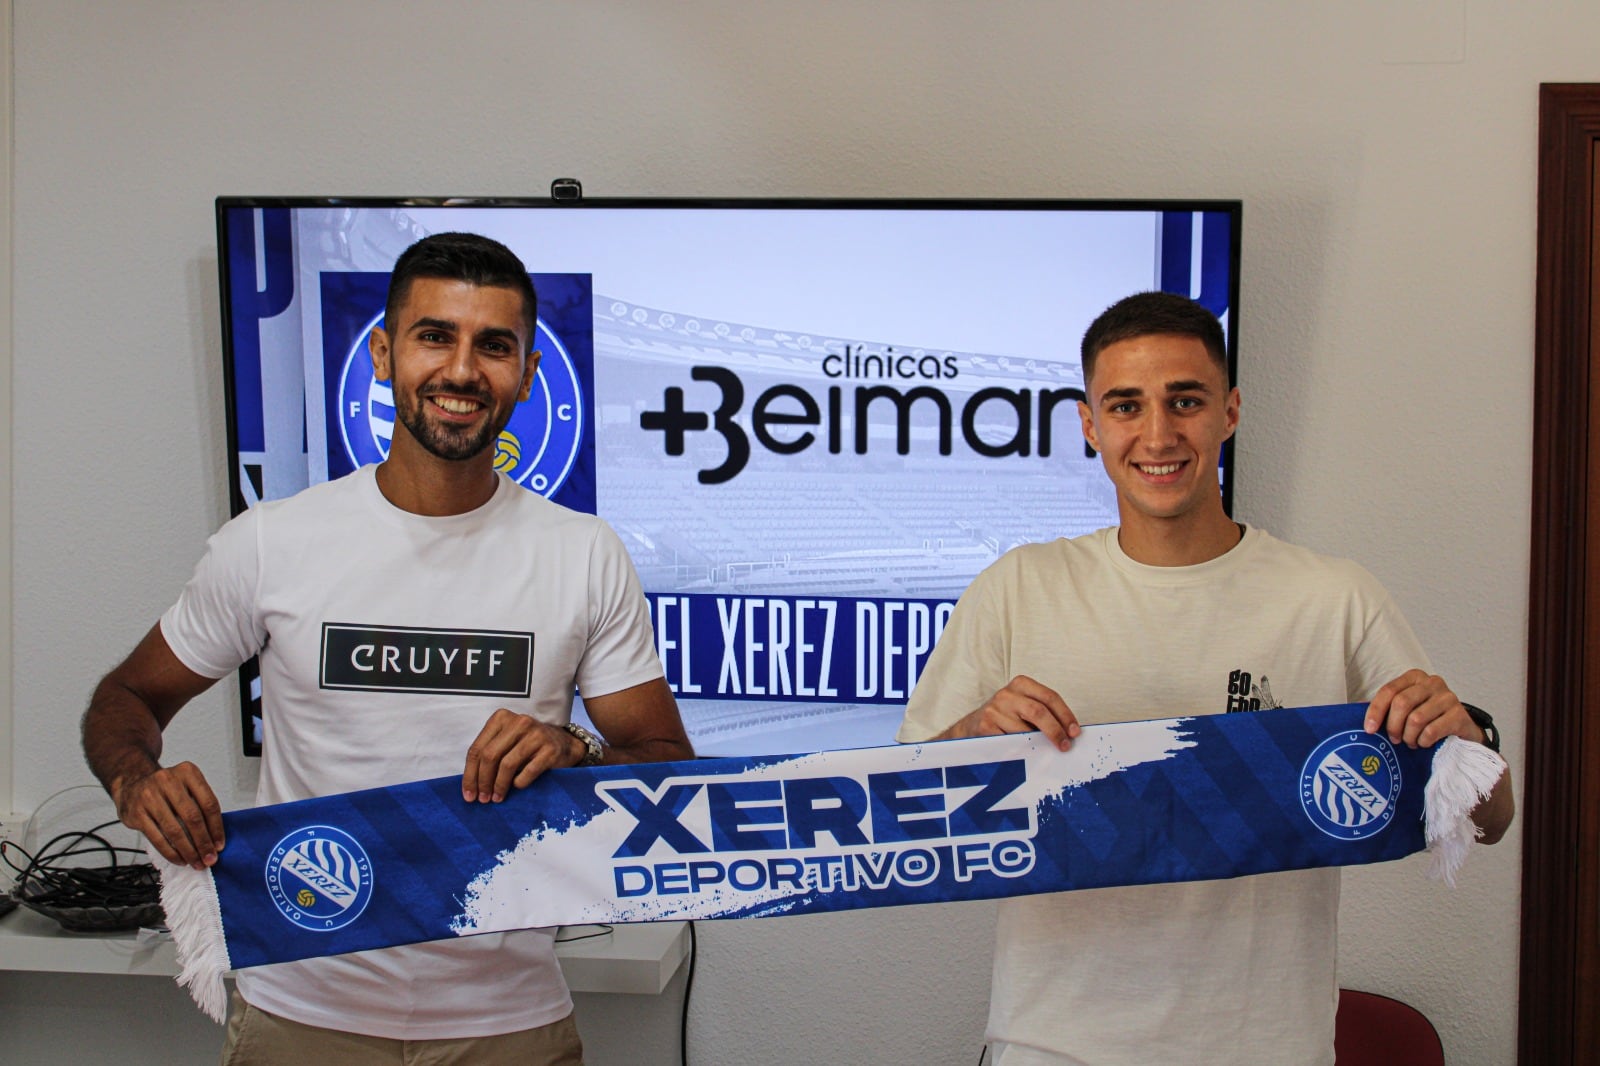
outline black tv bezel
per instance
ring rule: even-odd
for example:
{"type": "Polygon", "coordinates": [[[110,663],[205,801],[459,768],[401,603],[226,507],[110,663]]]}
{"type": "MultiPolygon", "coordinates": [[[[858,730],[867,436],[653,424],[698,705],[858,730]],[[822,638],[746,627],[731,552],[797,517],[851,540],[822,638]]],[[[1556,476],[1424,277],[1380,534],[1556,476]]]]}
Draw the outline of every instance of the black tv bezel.
{"type": "MultiPolygon", "coordinates": [[[[1233,199],[1146,198],[1131,199],[1029,198],[901,198],[579,197],[571,200],[546,197],[320,196],[238,196],[219,196],[214,201],[219,277],[230,516],[237,516],[247,509],[240,482],[230,275],[226,220],[229,209],[302,208],[546,209],[560,211],[603,209],[950,211],[1204,212],[1228,214],[1230,221],[1228,324],[1225,337],[1229,383],[1237,383],[1243,200],[1233,199]]],[[[236,671],[240,698],[241,750],[245,757],[260,757],[262,747],[253,740],[251,680],[260,673],[255,657],[236,671]]],[[[1224,443],[1221,455],[1223,507],[1232,516],[1236,434],[1224,443]]]]}

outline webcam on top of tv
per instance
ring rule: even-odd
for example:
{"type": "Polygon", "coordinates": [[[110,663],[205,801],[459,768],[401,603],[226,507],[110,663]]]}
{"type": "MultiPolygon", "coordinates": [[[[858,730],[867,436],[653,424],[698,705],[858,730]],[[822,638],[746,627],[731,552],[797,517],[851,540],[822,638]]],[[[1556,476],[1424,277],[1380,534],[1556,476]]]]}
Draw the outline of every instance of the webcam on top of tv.
{"type": "Polygon", "coordinates": [[[583,195],[581,183],[577,178],[558,178],[551,181],[550,192],[551,199],[560,202],[573,202],[581,200],[583,195]]]}

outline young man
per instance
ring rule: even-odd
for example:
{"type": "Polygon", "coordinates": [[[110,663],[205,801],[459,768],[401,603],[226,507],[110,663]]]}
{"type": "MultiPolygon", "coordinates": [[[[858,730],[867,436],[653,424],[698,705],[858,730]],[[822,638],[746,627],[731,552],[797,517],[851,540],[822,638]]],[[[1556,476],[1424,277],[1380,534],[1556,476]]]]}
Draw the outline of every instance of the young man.
{"type": "MultiPolygon", "coordinates": [[[[1083,430],[1118,491],[1120,526],[1078,538],[1018,547],[984,571],[964,594],[911,698],[899,736],[902,742],[1041,730],[1064,752],[1085,724],[1243,709],[1370,701],[1365,727],[1411,746],[1431,746],[1450,734],[1481,742],[1487,734],[1429,663],[1397,607],[1373,578],[1354,563],[1315,555],[1232,521],[1223,510],[1217,476],[1219,451],[1239,423],[1240,393],[1228,382],[1223,332],[1215,317],[1192,300],[1147,292],[1119,301],[1089,326],[1082,347],[1087,403],[1079,404],[1083,430]]],[[[989,1027],[997,1066],[1126,1063],[1332,1064],[1339,871],[1322,868],[1209,882],[1115,888],[1005,900],[1001,903],[989,1027]]],[[[1505,777],[1474,815],[1489,843],[1499,838],[1512,816],[1509,782],[1505,777]]]]}
{"type": "MultiPolygon", "coordinates": [[[[494,471],[495,444],[518,402],[529,396],[540,353],[532,350],[537,300],[523,264],[503,245],[475,235],[439,234],[412,245],[395,265],[383,324],[368,339],[376,377],[393,385],[397,418],[387,461],[242,514],[217,533],[177,602],[97,688],[82,725],[86,757],[127,823],[173,862],[209,866],[224,845],[218,800],[194,764],[161,765],[162,729],[185,703],[254,654],[260,656],[265,728],[258,803],[275,803],[462,772],[462,803],[498,802],[552,767],[693,757],[654,647],[646,603],[622,543],[601,520],[554,505],[494,471]],[[444,671],[457,695],[439,695],[437,679],[407,691],[402,669],[444,671]],[[569,724],[575,686],[605,742],[569,724]],[[530,651],[527,673],[507,678],[507,639],[530,651]],[[324,639],[331,627],[358,634],[344,645],[324,639]],[[330,667],[344,679],[339,689],[321,685],[330,667]]],[[[401,1062],[427,1041],[428,1062],[579,1063],[582,1053],[549,929],[465,938],[252,969],[239,973],[224,1062],[401,1062]]]]}

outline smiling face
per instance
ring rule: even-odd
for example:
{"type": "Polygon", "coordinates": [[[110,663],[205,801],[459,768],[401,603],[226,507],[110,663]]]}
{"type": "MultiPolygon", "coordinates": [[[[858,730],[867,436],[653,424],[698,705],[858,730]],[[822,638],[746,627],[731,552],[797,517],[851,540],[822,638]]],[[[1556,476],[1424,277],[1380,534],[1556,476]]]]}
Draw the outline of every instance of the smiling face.
{"type": "Polygon", "coordinates": [[[1218,470],[1221,447],[1237,428],[1240,404],[1238,389],[1228,387],[1226,372],[1198,338],[1175,334],[1150,334],[1113,343],[1100,350],[1086,388],[1090,401],[1079,405],[1085,439],[1099,452],[1117,493],[1123,530],[1132,533],[1189,524],[1197,531],[1235,529],[1222,508],[1218,470]]]}
{"type": "Polygon", "coordinates": [[[540,353],[532,352],[523,295],[513,288],[479,286],[456,280],[420,276],[412,281],[402,304],[385,323],[393,329],[375,328],[368,339],[376,378],[392,382],[397,419],[389,459],[404,462],[420,457],[415,449],[449,462],[483,458],[492,464],[493,447],[518,402],[528,397],[540,353]]]}

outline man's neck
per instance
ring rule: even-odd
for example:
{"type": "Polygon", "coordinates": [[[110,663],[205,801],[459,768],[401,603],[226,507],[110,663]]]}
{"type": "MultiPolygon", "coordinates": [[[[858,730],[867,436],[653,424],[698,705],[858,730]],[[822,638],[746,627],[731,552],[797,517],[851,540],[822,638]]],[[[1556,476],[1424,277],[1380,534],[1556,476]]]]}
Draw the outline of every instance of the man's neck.
{"type": "Polygon", "coordinates": [[[1218,501],[1217,507],[1173,518],[1156,518],[1145,515],[1124,515],[1118,534],[1118,542],[1124,554],[1135,561],[1146,565],[1168,567],[1195,565],[1220,557],[1238,544],[1243,537],[1243,528],[1227,516],[1218,501]]]}
{"type": "Polygon", "coordinates": [[[498,479],[493,467],[493,451],[488,451],[467,460],[446,460],[430,454],[400,433],[396,433],[389,457],[376,470],[377,487],[389,502],[401,510],[420,515],[434,517],[462,514],[482,506],[494,495],[498,479]]]}

